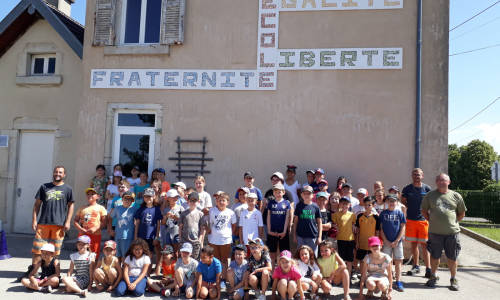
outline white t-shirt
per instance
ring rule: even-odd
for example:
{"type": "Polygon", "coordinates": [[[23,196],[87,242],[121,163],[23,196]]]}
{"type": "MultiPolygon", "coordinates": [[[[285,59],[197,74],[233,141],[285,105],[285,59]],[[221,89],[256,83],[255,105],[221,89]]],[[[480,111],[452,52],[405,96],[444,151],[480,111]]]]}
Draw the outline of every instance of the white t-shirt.
{"type": "Polygon", "coordinates": [[[254,239],[259,237],[259,227],[263,227],[263,221],[261,212],[255,208],[251,211],[247,209],[242,210],[239,220],[239,226],[242,227],[243,241],[244,245],[248,245],[248,239],[254,239]]]}
{"type": "Polygon", "coordinates": [[[284,183],[284,188],[289,192],[292,197],[294,203],[296,207],[299,202],[299,197],[297,193],[298,188],[299,190],[301,189],[301,185],[296,181],[291,185],[287,185],[286,180],[284,183]]]}
{"type": "MultiPolygon", "coordinates": [[[[365,212],[365,208],[360,203],[352,208],[352,211],[356,216],[360,214],[365,212]]],[[[372,207],[372,213],[374,214],[378,214],[374,207],[372,207]]]]}
{"type": "Polygon", "coordinates": [[[139,185],[140,183],[140,178],[138,177],[134,179],[132,177],[128,177],[130,178],[127,178],[127,180],[129,183],[131,187],[131,190],[135,185],[139,185]]]}
{"type": "Polygon", "coordinates": [[[211,231],[211,234],[209,234],[208,239],[209,243],[216,245],[224,245],[232,243],[232,224],[235,224],[237,222],[235,213],[231,209],[227,208],[221,211],[216,207],[212,207],[209,211],[209,219],[211,231]]]}
{"type": "Polygon", "coordinates": [[[151,261],[149,256],[143,254],[141,258],[137,259],[136,258],[135,256],[131,256],[131,255],[127,256],[124,262],[124,263],[128,265],[129,269],[128,275],[131,276],[138,277],[141,273],[144,265],[147,264],[151,264],[151,261]]]}
{"type": "Polygon", "coordinates": [[[314,273],[320,273],[320,270],[317,264],[315,263],[312,265],[304,263],[303,261],[299,259],[297,263],[297,267],[299,271],[299,272],[303,278],[311,278],[314,273]]]}
{"type": "Polygon", "coordinates": [[[358,205],[360,204],[360,203],[359,199],[353,196],[351,196],[350,199],[351,203],[351,207],[353,208],[358,205]]]}
{"type": "Polygon", "coordinates": [[[110,194],[114,194],[115,196],[119,194],[118,187],[118,186],[113,184],[109,184],[106,189],[110,194]]]}
{"type": "Polygon", "coordinates": [[[197,206],[200,210],[201,209],[212,207],[212,200],[210,194],[205,191],[204,191],[200,193],[199,194],[199,198],[200,200],[197,206]]]}

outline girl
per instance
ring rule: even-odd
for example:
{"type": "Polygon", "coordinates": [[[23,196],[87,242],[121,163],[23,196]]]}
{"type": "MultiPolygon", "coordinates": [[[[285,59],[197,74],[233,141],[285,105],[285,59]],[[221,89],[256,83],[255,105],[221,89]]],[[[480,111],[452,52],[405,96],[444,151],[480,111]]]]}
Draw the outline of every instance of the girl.
{"type": "Polygon", "coordinates": [[[117,196],[119,196],[119,190],[118,188],[122,180],[122,175],[121,171],[115,171],[112,178],[112,182],[107,187],[105,196],[107,201],[106,207],[108,211],[108,213],[111,209],[111,204],[113,199],[117,196]]]}
{"type": "Polygon", "coordinates": [[[46,243],[41,248],[41,261],[34,265],[34,266],[28,277],[21,280],[22,285],[29,289],[51,293],[59,286],[60,270],[60,264],[58,259],[54,256],[55,248],[54,244],[46,243]],[[41,273],[38,279],[35,276],[41,266],[41,273]]]}
{"type": "Polygon", "coordinates": [[[91,289],[94,268],[95,264],[95,253],[89,252],[90,238],[86,235],[78,236],[77,245],[78,252],[74,253],[70,255],[71,263],[67,275],[62,280],[66,287],[66,291],[70,293],[77,293],[86,298],[87,289],[91,289]]]}
{"type": "Polygon", "coordinates": [[[279,263],[278,267],[274,270],[273,275],[272,295],[274,296],[277,289],[281,299],[291,299],[293,300],[296,293],[298,291],[301,300],[305,299],[302,287],[301,279],[301,275],[295,266],[293,261],[291,255],[290,251],[285,250],[280,253],[279,263]]]}
{"type": "MultiPolygon", "coordinates": [[[[206,183],[205,178],[202,176],[197,176],[194,181],[195,189],[199,196],[198,208],[202,210],[203,211],[205,215],[207,215],[209,210],[212,206],[212,200],[209,193],[208,193],[204,190],[206,183]]],[[[188,195],[191,193],[185,193],[188,195]]]]}
{"type": "Polygon", "coordinates": [[[105,166],[101,164],[100,164],[96,166],[96,175],[91,179],[90,183],[90,187],[95,189],[98,195],[100,196],[97,203],[106,207],[106,197],[105,197],[107,185],[108,183],[108,179],[105,174],[105,166]]]}
{"type": "Polygon", "coordinates": [[[145,291],[147,280],[146,276],[150,265],[151,264],[149,247],[147,242],[141,238],[137,238],[132,243],[127,253],[123,266],[123,278],[118,285],[115,291],[115,296],[123,296],[128,292],[137,297],[142,296],[145,291]]]}
{"type": "Polygon", "coordinates": [[[175,283],[174,279],[175,273],[176,258],[173,247],[169,245],[165,245],[161,252],[162,258],[161,264],[163,277],[158,280],[153,280],[147,277],[147,285],[150,291],[158,293],[165,297],[169,297],[171,293],[171,289],[175,288],[175,283]]]}
{"type": "Polygon", "coordinates": [[[339,201],[341,197],[339,192],[333,192],[329,197],[329,201],[327,207],[331,214],[332,214],[338,211],[339,201]]]}
{"type": "Polygon", "coordinates": [[[332,288],[332,284],[335,285],[342,283],[344,291],[344,300],[350,300],[349,291],[349,285],[350,283],[349,274],[345,263],[335,250],[332,242],[328,240],[320,242],[320,253],[321,257],[318,259],[318,263],[323,279],[321,283],[322,290],[327,294],[329,294],[332,288]]]}
{"type": "Polygon", "coordinates": [[[378,288],[382,293],[381,300],[387,300],[391,299],[392,283],[393,280],[392,275],[392,265],[390,256],[381,252],[382,241],[377,237],[373,236],[368,239],[368,241],[371,253],[365,256],[363,265],[362,265],[360,286],[359,299],[362,300],[366,298],[363,294],[363,289],[366,284],[368,291],[367,296],[369,297],[373,296],[374,290],[378,288]]]}
{"type": "Polygon", "coordinates": [[[342,176],[338,177],[336,185],[336,189],[337,193],[341,193],[342,188],[343,184],[344,184],[348,181],[347,180],[345,176],[342,176]]]}
{"type": "Polygon", "coordinates": [[[289,192],[292,197],[294,205],[295,208],[300,201],[299,197],[301,190],[301,186],[297,180],[295,179],[296,173],[296,168],[298,167],[291,165],[287,165],[286,178],[284,184],[285,189],[289,192]]]}
{"type": "Polygon", "coordinates": [[[382,189],[384,192],[385,190],[385,189],[382,181],[375,181],[373,186],[374,190],[374,194],[377,190],[382,189]]]}
{"type": "Polygon", "coordinates": [[[138,166],[134,166],[131,171],[131,177],[130,177],[126,179],[129,183],[132,188],[139,184],[141,180],[140,180],[139,176],[140,174],[140,170],[138,166]]]}
{"type": "MultiPolygon", "coordinates": [[[[120,172],[120,174],[123,174],[122,166],[123,167],[120,163],[113,165],[113,176],[109,176],[109,179],[108,184],[114,183],[113,182],[113,177],[116,172],[120,172]]],[[[123,179],[123,176],[121,176],[121,179],[123,179]]]]}
{"type": "Polygon", "coordinates": [[[150,186],[148,182],[148,176],[147,172],[141,172],[139,176],[140,180],[140,183],[135,186],[134,187],[134,193],[136,194],[135,205],[139,206],[142,204],[144,191],[146,189],[150,186]]]}
{"type": "Polygon", "coordinates": [[[272,266],[268,248],[265,246],[260,238],[257,238],[253,240],[249,239],[248,241],[251,255],[248,261],[247,271],[245,272],[244,279],[244,290],[248,290],[248,284],[255,290],[255,295],[257,299],[261,300],[265,300],[265,294],[268,284],[270,278],[270,274],[272,270],[272,266]],[[259,282],[260,284],[261,291],[259,289],[259,282]]]}
{"type": "Polygon", "coordinates": [[[385,201],[384,203],[385,197],[385,193],[384,189],[377,189],[375,192],[375,200],[374,207],[378,214],[380,214],[385,208],[385,201]]]}
{"type": "Polygon", "coordinates": [[[322,278],[321,272],[317,264],[312,248],[306,245],[301,245],[297,250],[295,257],[297,261],[297,265],[299,272],[302,277],[301,280],[302,288],[304,291],[311,290],[310,298],[314,300],[320,300],[319,296],[316,294],[321,284],[322,278]]]}
{"type": "Polygon", "coordinates": [[[94,281],[96,284],[96,289],[100,292],[105,290],[109,292],[115,289],[118,284],[122,278],[122,269],[120,265],[119,259],[115,256],[116,250],[116,242],[112,240],[109,240],[105,242],[103,250],[103,257],[98,261],[94,275],[94,281]]]}

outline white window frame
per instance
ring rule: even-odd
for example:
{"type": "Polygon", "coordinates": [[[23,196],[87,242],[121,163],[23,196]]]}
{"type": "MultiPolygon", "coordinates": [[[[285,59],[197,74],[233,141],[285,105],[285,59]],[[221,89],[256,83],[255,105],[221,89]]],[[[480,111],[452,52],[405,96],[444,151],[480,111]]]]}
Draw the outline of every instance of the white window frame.
{"type": "Polygon", "coordinates": [[[34,76],[53,75],[56,73],[56,66],[54,69],[54,73],[48,73],[48,66],[50,57],[55,59],[55,63],[57,66],[57,60],[56,55],[55,53],[51,53],[49,54],[32,54],[31,57],[31,71],[30,75],[34,76]],[[35,61],[36,58],[43,58],[44,60],[43,73],[34,73],[35,61]]]}
{"type": "Polygon", "coordinates": [[[128,0],[123,0],[121,16],[120,40],[120,45],[155,45],[159,44],[159,41],[155,43],[145,43],[144,40],[145,38],[146,16],[147,2],[150,0],[142,0],[141,3],[140,27],[139,35],[139,39],[138,43],[125,43],[126,18],[127,7],[128,5],[128,0]]]}
{"type": "Polygon", "coordinates": [[[122,134],[127,135],[149,135],[150,138],[149,143],[148,166],[148,172],[150,177],[153,170],[154,165],[155,151],[155,143],[156,133],[158,122],[158,115],[156,111],[150,110],[138,110],[124,109],[120,109],[115,111],[113,130],[114,128],[114,135],[112,161],[114,165],[119,163],[120,153],[120,137],[122,134]],[[123,113],[128,114],[155,114],[155,122],[154,127],[128,126],[118,126],[118,120],[119,114],[123,113]]]}

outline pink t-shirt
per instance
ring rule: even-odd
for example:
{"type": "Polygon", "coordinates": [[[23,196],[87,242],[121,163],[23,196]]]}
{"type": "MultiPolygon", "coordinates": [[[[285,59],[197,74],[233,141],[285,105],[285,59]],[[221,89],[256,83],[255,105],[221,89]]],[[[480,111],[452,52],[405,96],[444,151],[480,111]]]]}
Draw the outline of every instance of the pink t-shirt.
{"type": "Polygon", "coordinates": [[[301,278],[301,276],[298,270],[295,266],[294,267],[293,265],[288,273],[283,273],[280,267],[278,266],[275,270],[272,277],[274,279],[282,279],[291,280],[295,281],[301,278]]]}

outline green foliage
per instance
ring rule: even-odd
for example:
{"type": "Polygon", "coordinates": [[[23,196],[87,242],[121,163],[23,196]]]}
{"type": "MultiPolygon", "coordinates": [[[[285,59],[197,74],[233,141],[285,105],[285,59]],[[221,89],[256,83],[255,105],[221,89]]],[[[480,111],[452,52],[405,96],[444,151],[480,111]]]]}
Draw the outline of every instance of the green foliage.
{"type": "Polygon", "coordinates": [[[500,183],[494,183],[490,184],[483,189],[484,192],[500,192],[500,183]]]}

